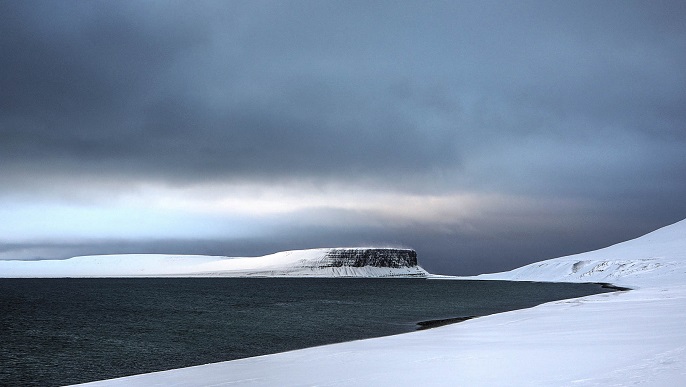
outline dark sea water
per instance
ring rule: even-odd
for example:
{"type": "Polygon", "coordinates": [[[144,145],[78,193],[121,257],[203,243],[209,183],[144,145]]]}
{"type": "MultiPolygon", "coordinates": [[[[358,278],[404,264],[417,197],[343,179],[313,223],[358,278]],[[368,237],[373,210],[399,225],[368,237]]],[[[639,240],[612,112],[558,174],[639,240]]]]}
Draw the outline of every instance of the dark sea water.
{"type": "Polygon", "coordinates": [[[144,279],[0,279],[0,386],[52,386],[83,382],[234,359],[351,340],[409,332],[417,329],[419,321],[488,314],[533,306],[544,302],[608,291],[597,285],[580,284],[522,283],[498,281],[456,281],[413,279],[327,279],[148,278],[144,279]]]}

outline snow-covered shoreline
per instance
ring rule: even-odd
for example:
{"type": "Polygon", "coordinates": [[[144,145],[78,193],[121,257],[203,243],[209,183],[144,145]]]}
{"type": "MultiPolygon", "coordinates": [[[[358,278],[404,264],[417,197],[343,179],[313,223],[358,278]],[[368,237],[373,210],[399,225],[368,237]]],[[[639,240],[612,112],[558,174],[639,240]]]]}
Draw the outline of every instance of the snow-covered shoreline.
{"type": "Polygon", "coordinates": [[[262,386],[342,385],[349,386],[445,385],[572,386],[623,385],[671,386],[683,384],[686,379],[686,331],[683,327],[686,316],[686,220],[636,239],[596,251],[540,262],[507,272],[479,276],[471,279],[492,279],[573,282],[605,282],[633,288],[632,291],[607,293],[543,304],[532,308],[491,315],[433,329],[399,335],[324,346],[289,352],[89,383],[94,386],[196,386],[237,385],[262,386]]]}

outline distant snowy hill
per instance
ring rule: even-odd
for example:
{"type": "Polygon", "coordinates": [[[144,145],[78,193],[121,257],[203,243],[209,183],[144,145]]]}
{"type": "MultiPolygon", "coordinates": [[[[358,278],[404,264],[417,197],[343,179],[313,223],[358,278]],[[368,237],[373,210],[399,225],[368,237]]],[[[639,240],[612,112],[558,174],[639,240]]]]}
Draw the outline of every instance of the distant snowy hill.
{"type": "Polygon", "coordinates": [[[594,251],[552,259],[535,263],[502,273],[486,274],[469,278],[478,279],[516,280],[563,282],[604,282],[623,286],[638,287],[657,284],[683,283],[686,276],[686,219],[635,239],[594,251]]]}
{"type": "Polygon", "coordinates": [[[225,276],[230,277],[282,277],[425,277],[428,273],[418,265],[415,251],[408,249],[370,248],[332,248],[288,251],[260,257],[223,257],[188,255],[171,255],[137,254],[85,256],[62,260],[20,261],[0,261],[0,277],[159,277],[225,276]]]}

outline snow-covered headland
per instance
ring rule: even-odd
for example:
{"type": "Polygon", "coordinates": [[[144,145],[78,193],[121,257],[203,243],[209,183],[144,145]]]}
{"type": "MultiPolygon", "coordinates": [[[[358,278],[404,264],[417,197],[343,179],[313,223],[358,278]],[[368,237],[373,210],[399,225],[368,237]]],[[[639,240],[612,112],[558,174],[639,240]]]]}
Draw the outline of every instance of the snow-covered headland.
{"type": "Polygon", "coordinates": [[[147,254],[101,255],[76,257],[64,260],[14,261],[0,261],[0,277],[202,277],[402,277],[425,277],[428,273],[418,266],[416,252],[410,249],[378,248],[330,248],[286,251],[260,257],[229,257],[147,254]]]}
{"type": "Polygon", "coordinates": [[[479,276],[475,279],[493,279],[586,282],[607,282],[635,289],[627,292],[606,293],[575,299],[552,302],[532,308],[487,316],[448,326],[406,334],[324,346],[283,353],[96,382],[88,385],[101,386],[204,386],[227,385],[272,386],[332,385],[341,386],[456,386],[600,386],[615,385],[670,386],[683,385],[686,380],[686,227],[685,220],[633,240],[592,252],[544,261],[508,272],[479,276]]]}

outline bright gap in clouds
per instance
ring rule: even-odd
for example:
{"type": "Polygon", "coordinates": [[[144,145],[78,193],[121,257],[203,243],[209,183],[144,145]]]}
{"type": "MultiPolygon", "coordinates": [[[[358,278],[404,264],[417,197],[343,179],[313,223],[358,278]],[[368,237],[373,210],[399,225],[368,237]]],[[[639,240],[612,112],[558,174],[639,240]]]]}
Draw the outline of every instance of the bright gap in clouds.
{"type": "MultiPolygon", "coordinates": [[[[244,216],[253,218],[277,217],[282,215],[300,213],[316,210],[335,210],[365,214],[370,218],[381,220],[386,219],[393,222],[450,223],[474,216],[487,205],[492,205],[493,197],[482,197],[472,194],[463,194],[425,195],[335,187],[307,190],[300,187],[286,187],[228,186],[222,187],[212,186],[191,188],[183,190],[156,189],[146,190],[141,199],[147,202],[155,202],[158,207],[166,211],[200,214],[220,214],[224,216],[244,216]]],[[[327,219],[310,219],[314,222],[327,222],[327,219]]]]}
{"type": "Polygon", "coordinates": [[[458,228],[468,232],[469,222],[496,211],[528,207],[527,200],[493,195],[480,195],[469,193],[451,193],[440,195],[331,187],[306,190],[301,187],[244,185],[202,186],[175,188],[158,185],[150,185],[115,197],[110,196],[83,202],[75,200],[14,201],[0,208],[0,217],[6,220],[0,224],[0,233],[4,242],[26,242],[34,240],[80,240],[113,238],[140,239],[163,238],[211,238],[234,239],[255,236],[266,237],[280,225],[289,224],[299,227],[335,227],[348,226],[382,228],[390,229],[420,225],[438,230],[458,228]]]}
{"type": "Polygon", "coordinates": [[[105,202],[89,203],[85,204],[57,202],[15,202],[0,209],[0,217],[4,220],[0,225],[0,232],[3,242],[28,242],[39,241],[68,242],[76,240],[111,239],[135,239],[206,237],[243,237],[249,232],[250,226],[236,218],[234,222],[227,222],[220,218],[209,214],[203,216],[181,211],[165,211],[154,202],[141,197],[135,197],[118,203],[105,202]]]}

